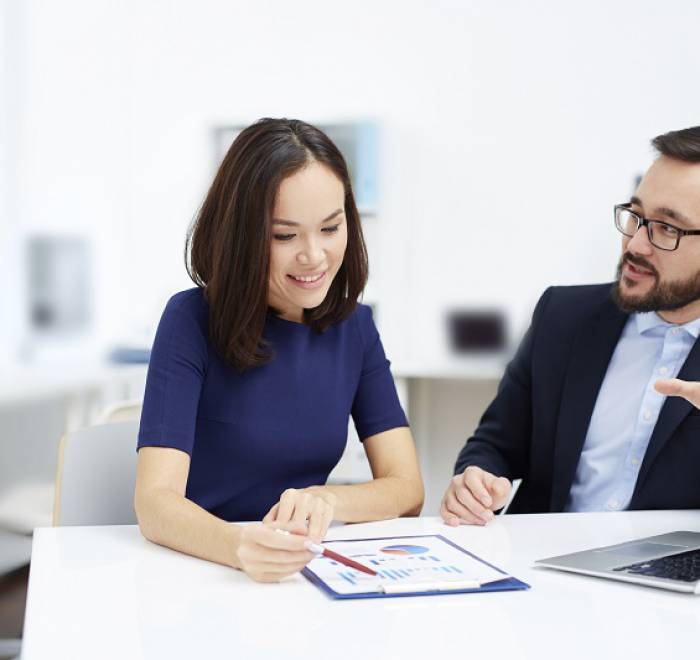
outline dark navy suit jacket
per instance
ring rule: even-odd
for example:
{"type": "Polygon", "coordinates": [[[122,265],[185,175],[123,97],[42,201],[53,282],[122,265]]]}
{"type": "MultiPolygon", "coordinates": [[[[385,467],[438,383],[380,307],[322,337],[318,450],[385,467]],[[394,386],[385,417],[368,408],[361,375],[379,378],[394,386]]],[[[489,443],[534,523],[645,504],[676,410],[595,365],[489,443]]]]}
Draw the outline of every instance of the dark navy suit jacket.
{"type": "MultiPolygon", "coordinates": [[[[516,355],[507,368],[495,399],[485,412],[475,432],[459,454],[455,468],[456,474],[472,464],[509,479],[523,478],[523,482],[510,508],[510,513],[561,512],[566,504],[598,393],[614,350],[628,317],[617,308],[610,295],[611,284],[569,287],[548,288],[537,304],[531,325],[516,355]]],[[[677,509],[700,508],[700,411],[682,398],[670,396],[664,403],[644,457],[629,509],[677,509]]],[[[696,341],[677,377],[692,381],[700,381],[700,341],[696,341]]]]}

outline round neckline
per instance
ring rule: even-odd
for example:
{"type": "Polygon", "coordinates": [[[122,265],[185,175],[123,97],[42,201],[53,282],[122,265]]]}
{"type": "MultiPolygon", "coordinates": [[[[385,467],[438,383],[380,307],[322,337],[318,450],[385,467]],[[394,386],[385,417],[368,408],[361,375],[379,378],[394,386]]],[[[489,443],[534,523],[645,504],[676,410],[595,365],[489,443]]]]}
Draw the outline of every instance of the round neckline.
{"type": "Polygon", "coordinates": [[[271,312],[268,312],[268,319],[272,319],[272,320],[280,322],[287,325],[291,325],[297,327],[306,328],[310,328],[310,326],[302,321],[303,322],[298,322],[285,319],[271,312]]]}

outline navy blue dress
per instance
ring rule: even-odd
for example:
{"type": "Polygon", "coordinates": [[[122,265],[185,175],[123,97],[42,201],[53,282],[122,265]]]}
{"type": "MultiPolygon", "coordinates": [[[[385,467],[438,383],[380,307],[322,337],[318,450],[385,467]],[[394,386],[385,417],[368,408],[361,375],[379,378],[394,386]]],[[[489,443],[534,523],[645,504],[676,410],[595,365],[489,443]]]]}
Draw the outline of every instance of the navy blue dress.
{"type": "Polygon", "coordinates": [[[351,414],[361,440],[386,430],[407,425],[370,308],[359,304],[349,317],[320,334],[305,325],[269,315],[263,334],[275,356],[270,363],[241,373],[226,365],[216,353],[208,337],[208,305],[199,287],[175,294],[168,302],[158,328],[150,360],[137,447],[152,446],[180,449],[192,457],[185,496],[216,516],[229,521],[260,520],[277,501],[285,488],[301,488],[324,483],[346,446],[348,421],[351,414]]]}

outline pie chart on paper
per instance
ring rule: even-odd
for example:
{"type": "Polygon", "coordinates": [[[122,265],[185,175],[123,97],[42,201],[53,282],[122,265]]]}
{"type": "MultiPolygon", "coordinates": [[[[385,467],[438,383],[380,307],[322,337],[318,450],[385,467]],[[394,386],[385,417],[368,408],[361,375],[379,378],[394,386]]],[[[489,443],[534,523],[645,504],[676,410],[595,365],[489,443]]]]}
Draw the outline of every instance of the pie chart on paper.
{"type": "Polygon", "coordinates": [[[416,545],[392,545],[381,548],[382,553],[405,556],[410,555],[415,555],[425,553],[429,551],[428,547],[416,545]]]}

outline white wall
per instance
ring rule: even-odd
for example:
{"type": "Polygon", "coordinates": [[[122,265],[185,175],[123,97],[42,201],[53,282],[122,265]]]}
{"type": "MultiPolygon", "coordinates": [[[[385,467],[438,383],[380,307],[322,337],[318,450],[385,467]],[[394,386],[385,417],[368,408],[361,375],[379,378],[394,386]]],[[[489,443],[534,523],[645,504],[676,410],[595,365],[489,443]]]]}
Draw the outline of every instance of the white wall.
{"type": "MultiPolygon", "coordinates": [[[[379,319],[386,350],[395,363],[441,363],[444,351],[443,313],[448,307],[493,306],[507,310],[517,336],[541,291],[550,284],[601,282],[612,277],[620,243],[612,224],[612,205],[628,197],[634,176],[650,162],[649,139],[660,132],[700,123],[700,61],[697,44],[700,5],[685,0],[590,2],[452,0],[385,2],[161,0],[0,0],[0,363],[0,371],[28,348],[23,240],[34,233],[85,235],[92,246],[93,332],[52,348],[66,358],[91,354],[115,341],[150,334],[170,293],[190,285],[182,261],[183,236],[213,176],[212,126],[249,123],[262,116],[288,116],[324,123],[372,118],[382,123],[381,205],[378,217],[367,221],[372,274],[371,296],[379,300],[379,319]]],[[[457,451],[493,392],[494,383],[418,382],[411,394],[412,421],[428,484],[427,514],[434,514],[457,451]]],[[[25,477],[51,472],[57,429],[36,430],[3,412],[2,462],[25,477]],[[26,450],[44,444],[49,448],[45,456],[26,450]]]]}
{"type": "Polygon", "coordinates": [[[612,225],[612,205],[629,195],[633,176],[649,162],[648,140],[658,133],[698,123],[700,96],[697,44],[700,5],[684,1],[560,2],[377,2],[331,3],[327,1],[265,2],[102,0],[5,0],[6,13],[22,32],[20,82],[4,75],[2,83],[22,115],[15,134],[16,168],[2,168],[16,203],[11,220],[24,235],[34,231],[88,234],[94,249],[95,347],[156,322],[166,297],[189,284],[182,265],[183,236],[212,176],[212,125],[247,123],[261,116],[292,116],[322,122],[376,117],[383,126],[380,213],[370,230],[373,287],[380,299],[381,329],[393,360],[428,359],[441,353],[443,309],[471,304],[505,307],[519,331],[540,291],[549,284],[600,281],[612,277],[619,243],[612,225]]]}
{"type": "Polygon", "coordinates": [[[12,359],[10,347],[16,350],[20,347],[25,330],[22,308],[24,289],[19,221],[16,168],[19,155],[21,103],[25,96],[22,85],[22,30],[24,24],[19,6],[6,0],[0,0],[0,263],[2,270],[0,281],[0,344],[0,369],[12,359]]]}

